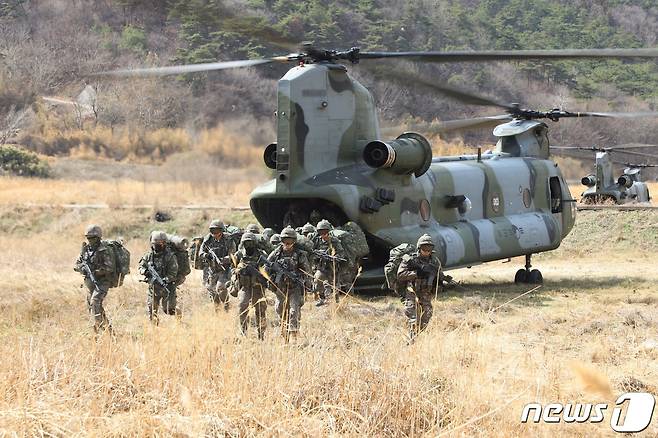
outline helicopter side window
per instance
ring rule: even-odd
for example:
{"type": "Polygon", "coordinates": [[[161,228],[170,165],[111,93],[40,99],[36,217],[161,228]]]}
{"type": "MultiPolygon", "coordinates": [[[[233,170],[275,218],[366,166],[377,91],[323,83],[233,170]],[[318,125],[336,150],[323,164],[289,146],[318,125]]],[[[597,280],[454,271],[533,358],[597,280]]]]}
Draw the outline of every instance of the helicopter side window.
{"type": "Polygon", "coordinates": [[[559,178],[555,176],[556,177],[550,177],[549,181],[550,197],[551,213],[558,213],[562,212],[562,191],[560,182],[559,178]]]}

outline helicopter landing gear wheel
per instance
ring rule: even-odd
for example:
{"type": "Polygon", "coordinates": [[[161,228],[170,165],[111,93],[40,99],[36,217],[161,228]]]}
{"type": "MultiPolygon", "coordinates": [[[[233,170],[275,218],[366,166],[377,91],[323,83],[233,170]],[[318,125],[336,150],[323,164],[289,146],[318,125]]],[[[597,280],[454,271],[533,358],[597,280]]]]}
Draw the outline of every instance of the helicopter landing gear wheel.
{"type": "Polygon", "coordinates": [[[531,269],[531,254],[527,254],[526,257],[525,269],[520,269],[516,272],[514,280],[515,284],[543,284],[543,277],[540,271],[536,269],[531,269]]]}
{"type": "Polygon", "coordinates": [[[516,272],[514,280],[515,285],[516,284],[520,284],[527,283],[528,276],[528,272],[524,269],[520,269],[516,272]]]}
{"type": "Polygon", "coordinates": [[[527,283],[532,284],[542,284],[543,282],[543,277],[540,271],[536,269],[532,269],[529,273],[527,277],[527,283]]]}

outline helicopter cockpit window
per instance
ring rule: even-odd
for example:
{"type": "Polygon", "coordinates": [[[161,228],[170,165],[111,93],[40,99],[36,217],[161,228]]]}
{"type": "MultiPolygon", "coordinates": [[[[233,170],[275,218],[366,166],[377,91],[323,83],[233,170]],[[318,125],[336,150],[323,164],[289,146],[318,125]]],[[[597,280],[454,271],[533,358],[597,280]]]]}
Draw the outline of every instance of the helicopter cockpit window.
{"type": "Polygon", "coordinates": [[[559,178],[555,176],[556,177],[550,177],[549,183],[551,212],[554,213],[558,213],[562,212],[562,191],[560,182],[559,178]]]}

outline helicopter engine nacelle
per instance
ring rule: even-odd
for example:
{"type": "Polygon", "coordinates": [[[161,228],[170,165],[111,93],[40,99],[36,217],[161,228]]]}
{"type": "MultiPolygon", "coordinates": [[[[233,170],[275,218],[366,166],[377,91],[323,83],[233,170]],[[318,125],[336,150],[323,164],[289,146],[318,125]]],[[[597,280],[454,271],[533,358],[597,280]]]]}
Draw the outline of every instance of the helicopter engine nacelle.
{"type": "Polygon", "coordinates": [[[585,186],[590,187],[592,187],[596,185],[596,177],[593,175],[590,175],[586,176],[581,179],[581,183],[585,186]]]}
{"type": "Polygon", "coordinates": [[[617,182],[619,186],[626,187],[624,188],[629,188],[633,185],[633,181],[631,177],[628,175],[624,174],[619,177],[617,182]]]}
{"type": "Polygon", "coordinates": [[[430,143],[421,135],[417,133],[410,132],[401,134],[397,139],[388,142],[378,141],[373,141],[367,144],[363,152],[363,158],[366,164],[374,168],[388,168],[393,172],[400,175],[413,173],[417,177],[422,175],[430,168],[432,157],[432,153],[430,143]]]}

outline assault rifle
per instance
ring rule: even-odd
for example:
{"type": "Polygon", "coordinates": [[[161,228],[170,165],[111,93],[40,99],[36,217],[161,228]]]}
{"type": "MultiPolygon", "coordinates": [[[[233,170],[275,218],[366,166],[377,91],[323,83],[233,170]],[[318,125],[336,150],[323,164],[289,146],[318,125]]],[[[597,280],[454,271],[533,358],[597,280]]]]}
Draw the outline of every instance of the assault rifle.
{"type": "Polygon", "coordinates": [[[79,264],[81,271],[85,277],[89,279],[95,287],[95,291],[100,293],[101,292],[100,288],[91,268],[90,267],[87,261],[83,260],[79,263],[79,264]]]}
{"type": "Polygon", "coordinates": [[[226,269],[223,262],[222,261],[216,254],[213,249],[206,246],[206,248],[209,254],[211,254],[212,258],[213,258],[217,265],[222,271],[226,271],[226,269]]]}
{"type": "Polygon", "coordinates": [[[426,280],[428,284],[432,284],[437,276],[439,268],[438,266],[430,263],[423,263],[416,260],[412,260],[408,265],[409,268],[415,270],[417,275],[417,280],[426,280]]]}
{"type": "Polygon", "coordinates": [[[249,275],[258,277],[263,278],[263,276],[259,269],[259,265],[265,258],[261,255],[257,260],[253,261],[246,261],[244,258],[239,262],[244,265],[241,268],[238,272],[238,274],[249,275]]]}
{"type": "Polygon", "coordinates": [[[326,250],[313,250],[312,253],[319,258],[324,261],[337,262],[347,262],[347,259],[333,255],[329,254],[326,250]]]}
{"type": "Polygon", "coordinates": [[[158,273],[153,264],[151,260],[146,264],[148,276],[145,275],[146,279],[142,281],[152,284],[152,285],[157,282],[162,288],[164,288],[167,293],[168,294],[172,293],[171,292],[167,284],[164,280],[158,273]]]}
{"type": "Polygon", "coordinates": [[[289,280],[292,283],[304,287],[305,283],[303,279],[297,274],[293,272],[286,266],[277,260],[273,262],[266,264],[267,270],[275,274],[274,283],[281,283],[285,279],[289,280]]]}

